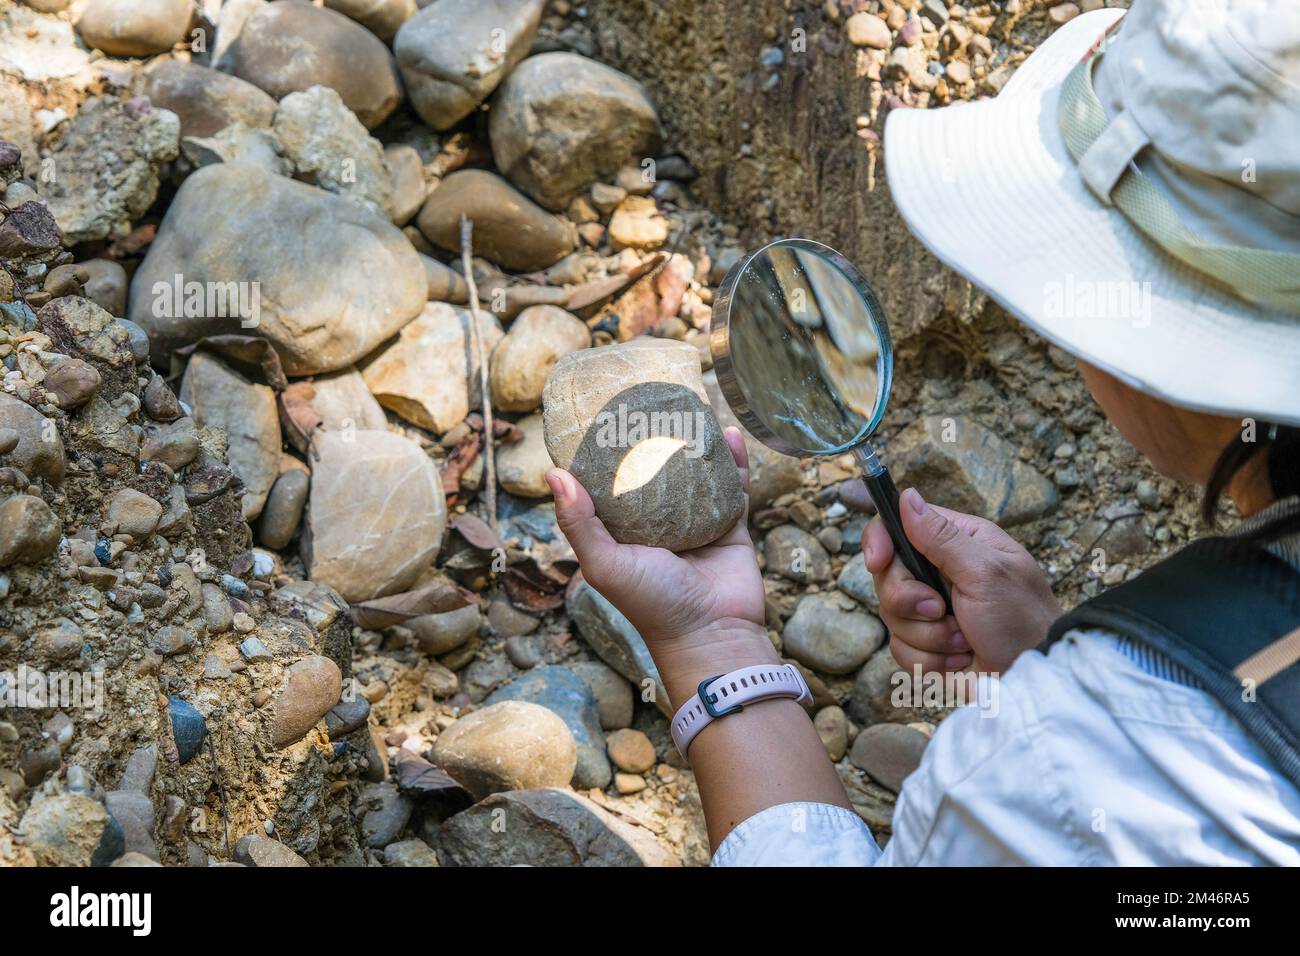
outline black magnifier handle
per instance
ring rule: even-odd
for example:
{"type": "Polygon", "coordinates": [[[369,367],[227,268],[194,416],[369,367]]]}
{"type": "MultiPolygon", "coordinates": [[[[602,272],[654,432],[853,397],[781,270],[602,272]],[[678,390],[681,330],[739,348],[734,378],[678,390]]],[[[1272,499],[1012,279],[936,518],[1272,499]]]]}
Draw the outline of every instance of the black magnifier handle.
{"type": "Polygon", "coordinates": [[[864,483],[891,538],[897,555],[913,577],[935,589],[943,598],[947,613],[952,614],[952,602],[949,587],[933,564],[912,546],[904,531],[899,508],[899,492],[887,470],[875,459],[873,453],[872,458],[879,470],[872,474],[864,467],[864,483]]]}

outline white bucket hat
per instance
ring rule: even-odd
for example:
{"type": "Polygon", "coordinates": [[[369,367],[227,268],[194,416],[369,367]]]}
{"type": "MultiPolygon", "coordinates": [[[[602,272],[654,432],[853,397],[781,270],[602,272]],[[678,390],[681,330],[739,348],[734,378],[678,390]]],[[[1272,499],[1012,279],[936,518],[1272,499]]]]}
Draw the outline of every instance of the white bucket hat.
{"type": "Polygon", "coordinates": [[[887,120],[883,144],[892,197],[909,227],[937,256],[1050,341],[1145,392],[1190,409],[1300,425],[1300,2],[1283,0],[1135,0],[1130,11],[1107,9],[1081,15],[1057,30],[1023,63],[997,98],[933,110],[895,110],[887,120]]]}

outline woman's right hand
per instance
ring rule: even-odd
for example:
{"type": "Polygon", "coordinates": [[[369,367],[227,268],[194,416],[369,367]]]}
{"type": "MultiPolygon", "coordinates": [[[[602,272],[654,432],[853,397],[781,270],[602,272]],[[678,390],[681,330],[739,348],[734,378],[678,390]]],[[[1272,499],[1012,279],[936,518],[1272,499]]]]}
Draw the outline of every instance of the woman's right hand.
{"type": "Polygon", "coordinates": [[[975,516],[928,505],[915,489],[906,489],[899,498],[904,531],[914,548],[930,560],[950,584],[954,614],[946,615],[940,594],[912,576],[895,556],[892,540],[878,516],[863,533],[863,549],[880,604],[881,617],[891,633],[891,652],[900,665],[909,671],[918,663],[924,672],[973,671],[996,674],[1008,668],[1022,651],[1038,646],[1046,636],[1051,623],[1063,613],[1042,570],[1027,550],[994,523],[975,516]]]}

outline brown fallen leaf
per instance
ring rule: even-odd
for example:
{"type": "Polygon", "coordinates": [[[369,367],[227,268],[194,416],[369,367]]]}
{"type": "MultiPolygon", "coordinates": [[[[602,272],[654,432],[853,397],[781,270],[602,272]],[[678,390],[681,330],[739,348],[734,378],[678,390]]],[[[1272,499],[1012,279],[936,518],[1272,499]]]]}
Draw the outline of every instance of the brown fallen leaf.
{"type": "Polygon", "coordinates": [[[312,404],[315,393],[314,386],[310,382],[300,381],[293,383],[280,393],[278,405],[283,434],[287,441],[299,451],[305,454],[310,446],[315,429],[324,422],[316,412],[312,404]]]}
{"type": "Polygon", "coordinates": [[[426,614],[440,613],[478,604],[478,597],[471,592],[448,581],[436,580],[426,585],[414,590],[351,604],[351,613],[355,624],[363,628],[377,630],[426,614]]]}
{"type": "Polygon", "coordinates": [[[451,523],[452,527],[473,546],[484,551],[493,551],[499,548],[504,551],[506,545],[499,535],[486,522],[472,514],[466,513],[456,517],[451,523]]]}
{"type": "Polygon", "coordinates": [[[258,336],[235,334],[225,334],[202,338],[193,344],[173,350],[170,379],[178,378],[180,359],[185,359],[200,349],[213,352],[237,364],[242,365],[265,384],[278,391],[284,390],[289,384],[277,352],[268,339],[258,336]]]}

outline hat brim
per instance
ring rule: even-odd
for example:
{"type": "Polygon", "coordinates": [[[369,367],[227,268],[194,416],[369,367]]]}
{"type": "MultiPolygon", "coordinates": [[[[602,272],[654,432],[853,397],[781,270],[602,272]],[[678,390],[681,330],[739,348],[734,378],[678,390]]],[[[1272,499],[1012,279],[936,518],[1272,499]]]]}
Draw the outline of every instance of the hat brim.
{"type": "Polygon", "coordinates": [[[1022,64],[997,98],[933,110],[899,109],[888,116],[884,140],[886,174],[894,202],[910,229],[939,259],[985,291],[1011,313],[1054,344],[1151,395],[1195,410],[1300,425],[1300,318],[1249,304],[1215,285],[1150,242],[1117,211],[1100,203],[1083,182],[1057,128],[1059,89],[1066,76],[1124,11],[1106,8],[1079,16],[1060,28],[1022,64]]]}

